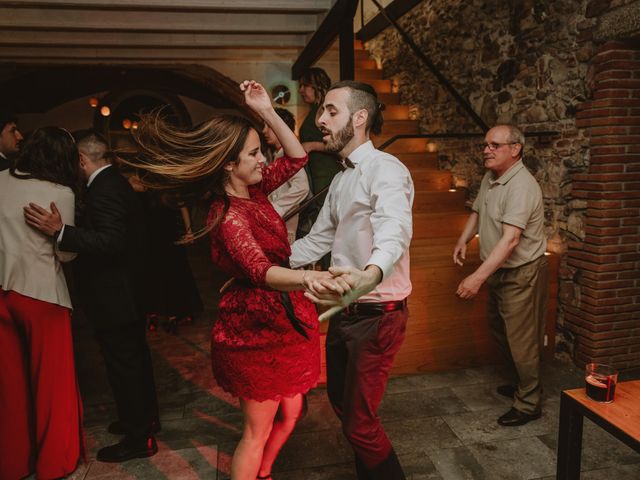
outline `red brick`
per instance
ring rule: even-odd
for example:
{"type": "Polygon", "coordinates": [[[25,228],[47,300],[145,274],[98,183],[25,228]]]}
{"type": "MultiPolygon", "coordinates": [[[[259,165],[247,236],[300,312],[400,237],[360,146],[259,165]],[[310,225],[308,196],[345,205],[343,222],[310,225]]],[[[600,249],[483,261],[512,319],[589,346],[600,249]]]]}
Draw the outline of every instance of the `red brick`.
{"type": "Polygon", "coordinates": [[[593,93],[593,98],[596,100],[608,98],[628,98],[630,92],[626,89],[622,90],[608,89],[600,90],[593,93]]]}
{"type": "Polygon", "coordinates": [[[622,202],[624,207],[640,207],[640,197],[639,199],[635,199],[623,200],[623,202],[622,202]]]}
{"type": "Polygon", "coordinates": [[[584,228],[587,235],[600,236],[615,236],[616,239],[619,239],[621,235],[629,234],[633,234],[637,233],[637,229],[631,226],[623,227],[607,227],[597,228],[588,226],[584,228]]]}
{"type": "MultiPolygon", "coordinates": [[[[625,209],[607,209],[587,208],[587,215],[589,216],[603,218],[614,218],[637,217],[640,213],[640,209],[635,208],[625,209]]],[[[623,220],[623,225],[625,225],[624,222],[623,220]]]]}
{"type": "Polygon", "coordinates": [[[582,277],[604,282],[605,281],[610,281],[618,279],[618,274],[614,273],[593,272],[591,271],[582,271],[582,277]]]}
{"type": "Polygon", "coordinates": [[[587,207],[590,209],[619,209],[623,208],[623,200],[617,200],[591,199],[587,201],[587,207]]]}
{"type": "Polygon", "coordinates": [[[608,289],[629,288],[635,286],[635,281],[632,279],[622,280],[618,280],[606,282],[600,282],[590,279],[583,278],[580,280],[580,284],[588,287],[594,289],[608,289]]]}
{"type": "Polygon", "coordinates": [[[633,298],[629,297],[625,297],[607,298],[596,299],[586,295],[581,296],[581,301],[595,306],[613,306],[620,305],[633,304],[633,298]]]}
{"type": "Polygon", "coordinates": [[[638,198],[638,193],[633,191],[611,192],[590,191],[586,191],[584,195],[580,198],[595,199],[633,199],[638,198]]]}
{"type": "MultiPolygon", "coordinates": [[[[631,111],[636,109],[618,108],[604,108],[600,109],[597,109],[581,111],[577,112],[576,117],[577,119],[590,118],[609,117],[624,116],[628,116],[632,115],[631,111]]],[[[640,115],[639,113],[635,115],[640,115]]]]}
{"type": "Polygon", "coordinates": [[[623,227],[635,225],[640,225],[640,218],[636,217],[631,217],[633,218],[623,218],[621,219],[623,227]]]}
{"type": "Polygon", "coordinates": [[[605,155],[593,155],[592,153],[590,160],[591,165],[590,168],[592,168],[593,164],[603,165],[614,164],[620,164],[622,163],[627,164],[640,161],[640,155],[634,154],[627,154],[605,155]]]}
{"type": "Polygon", "coordinates": [[[619,272],[623,270],[632,270],[635,266],[634,262],[623,263],[609,264],[603,264],[595,263],[576,258],[570,258],[569,261],[570,265],[580,268],[597,272],[619,272]]]}
{"type": "Polygon", "coordinates": [[[599,47],[596,54],[593,58],[592,63],[597,64],[604,63],[613,60],[631,60],[635,58],[633,50],[631,50],[625,45],[618,42],[615,43],[611,42],[599,47]]]}
{"type": "Polygon", "coordinates": [[[589,173],[595,174],[602,173],[608,173],[623,172],[627,171],[625,164],[614,164],[604,163],[602,164],[591,164],[589,167],[589,173]]]}
{"type": "Polygon", "coordinates": [[[591,139],[591,145],[597,146],[602,145],[615,145],[640,144],[640,136],[636,135],[615,135],[613,136],[603,136],[595,137],[591,139]]]}
{"type": "Polygon", "coordinates": [[[594,100],[589,102],[585,102],[579,105],[578,108],[580,111],[599,108],[614,107],[640,107],[640,99],[624,99],[614,98],[612,99],[606,99],[594,100]]]}
{"type": "Polygon", "coordinates": [[[636,279],[640,279],[640,270],[637,270],[633,271],[626,271],[617,273],[617,278],[622,279],[627,279],[631,278],[636,279]]]}
{"type": "Polygon", "coordinates": [[[628,70],[606,70],[595,74],[593,78],[596,82],[613,79],[625,79],[636,78],[632,74],[632,72],[628,70]]]}
{"type": "Polygon", "coordinates": [[[637,252],[637,246],[632,244],[625,244],[607,245],[603,246],[599,245],[586,244],[583,246],[583,250],[591,253],[605,255],[609,254],[637,252]]]}
{"type": "Polygon", "coordinates": [[[613,79],[611,80],[605,80],[596,82],[596,89],[609,88],[617,88],[640,89],[640,80],[636,79],[613,79]]]}
{"type": "Polygon", "coordinates": [[[592,157],[600,155],[624,155],[627,151],[624,146],[603,146],[601,147],[595,147],[591,148],[590,153],[592,157]]]}
{"type": "MultiPolygon", "coordinates": [[[[584,222],[588,225],[600,227],[617,227],[621,226],[620,219],[616,218],[610,218],[612,219],[604,218],[586,217],[584,222]]],[[[589,200],[587,205],[590,205],[591,200],[589,200]]],[[[571,246],[571,242],[569,245],[571,246]]]]}
{"type": "Polygon", "coordinates": [[[640,253],[626,253],[620,255],[619,261],[624,262],[632,261],[636,261],[640,260],[640,253]]]}
{"type": "Polygon", "coordinates": [[[640,235],[627,235],[629,236],[624,236],[620,239],[620,243],[624,244],[629,243],[640,243],[640,235]]]}
{"type": "Polygon", "coordinates": [[[629,191],[636,191],[640,190],[640,182],[628,182],[624,184],[624,190],[629,191]]]}
{"type": "Polygon", "coordinates": [[[638,125],[639,123],[638,117],[628,116],[606,116],[608,117],[590,118],[582,118],[576,120],[576,128],[586,128],[598,126],[609,125],[638,125]]]}
{"type": "Polygon", "coordinates": [[[636,61],[629,59],[612,59],[605,61],[594,61],[594,70],[596,73],[603,72],[611,70],[629,70],[634,71],[640,68],[640,61],[636,61]]]}
{"type": "MultiPolygon", "coordinates": [[[[620,183],[599,183],[599,181],[591,181],[591,179],[584,178],[587,181],[581,181],[577,179],[574,180],[573,189],[576,190],[586,190],[605,191],[609,192],[614,191],[619,191],[623,190],[624,184],[620,183]]],[[[578,177],[584,177],[589,174],[585,174],[583,175],[578,175],[578,177]]]]}

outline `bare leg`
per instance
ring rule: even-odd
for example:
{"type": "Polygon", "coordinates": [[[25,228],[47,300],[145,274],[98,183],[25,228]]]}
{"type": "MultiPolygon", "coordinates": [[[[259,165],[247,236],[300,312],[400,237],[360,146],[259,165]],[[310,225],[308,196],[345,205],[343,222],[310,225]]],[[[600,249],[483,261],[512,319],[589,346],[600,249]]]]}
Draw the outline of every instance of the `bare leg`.
{"type": "Polygon", "coordinates": [[[258,475],[262,477],[269,475],[279,452],[289,437],[301,415],[303,404],[303,395],[299,394],[291,398],[283,398],[280,403],[280,407],[275,418],[272,431],[265,446],[258,475]]]}
{"type": "Polygon", "coordinates": [[[272,429],[274,419],[280,402],[272,400],[261,402],[250,400],[239,400],[244,414],[244,424],[243,435],[234,452],[231,468],[231,480],[255,480],[263,455],[264,448],[272,429]]]}

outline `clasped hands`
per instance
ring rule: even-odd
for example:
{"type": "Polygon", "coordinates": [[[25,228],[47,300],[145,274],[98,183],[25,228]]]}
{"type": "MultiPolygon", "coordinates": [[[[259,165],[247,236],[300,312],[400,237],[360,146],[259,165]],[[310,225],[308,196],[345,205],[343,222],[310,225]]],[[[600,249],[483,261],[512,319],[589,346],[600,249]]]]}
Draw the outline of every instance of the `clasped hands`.
{"type": "Polygon", "coordinates": [[[315,303],[330,308],[320,315],[319,320],[324,321],[347,306],[358,298],[373,290],[380,281],[381,272],[377,267],[369,268],[363,271],[349,266],[335,266],[324,272],[310,271],[304,277],[305,296],[315,303]]]}

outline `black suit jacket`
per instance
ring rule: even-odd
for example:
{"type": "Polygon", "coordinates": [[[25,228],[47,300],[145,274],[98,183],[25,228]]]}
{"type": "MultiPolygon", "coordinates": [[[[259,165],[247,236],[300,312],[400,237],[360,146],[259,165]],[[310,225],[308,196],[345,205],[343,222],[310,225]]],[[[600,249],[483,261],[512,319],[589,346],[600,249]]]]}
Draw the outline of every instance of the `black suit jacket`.
{"type": "Polygon", "coordinates": [[[79,253],[74,266],[78,282],[78,289],[85,312],[96,328],[108,328],[127,323],[141,321],[141,316],[137,306],[140,272],[140,251],[142,246],[143,234],[141,227],[140,209],[134,192],[125,178],[117,171],[113,165],[97,174],[87,191],[84,208],[81,214],[79,227],[65,225],[62,239],[60,245],[61,250],[79,253]]]}

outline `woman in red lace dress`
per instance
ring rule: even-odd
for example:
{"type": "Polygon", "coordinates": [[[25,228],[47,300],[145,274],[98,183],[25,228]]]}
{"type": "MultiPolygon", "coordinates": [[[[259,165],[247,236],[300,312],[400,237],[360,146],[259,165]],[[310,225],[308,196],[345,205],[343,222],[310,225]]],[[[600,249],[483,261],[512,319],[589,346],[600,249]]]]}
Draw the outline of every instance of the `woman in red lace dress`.
{"type": "Polygon", "coordinates": [[[305,165],[308,157],[294,134],[272,108],[270,98],[260,84],[246,80],[241,86],[247,103],[275,133],[284,149],[286,155],[266,167],[258,133],[245,118],[222,115],[190,131],[177,131],[157,118],[147,118],[135,136],[144,156],[141,168],[148,173],[142,180],[149,186],[214,195],[208,220],[211,231],[211,252],[213,263],[235,278],[220,300],[218,318],[212,329],[211,352],[213,372],[219,386],[239,398],[245,418],[243,434],[234,454],[231,470],[231,479],[270,479],[271,467],[280,449],[291,433],[302,410],[303,395],[317,384],[320,368],[318,322],[315,308],[302,291],[320,283],[331,286],[339,295],[349,289],[348,285],[327,272],[295,271],[288,268],[289,246],[285,224],[266,197],[305,165]]]}

